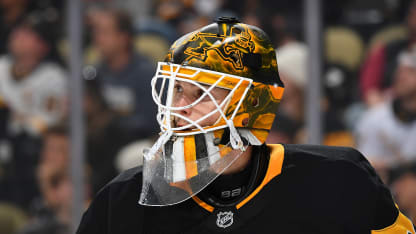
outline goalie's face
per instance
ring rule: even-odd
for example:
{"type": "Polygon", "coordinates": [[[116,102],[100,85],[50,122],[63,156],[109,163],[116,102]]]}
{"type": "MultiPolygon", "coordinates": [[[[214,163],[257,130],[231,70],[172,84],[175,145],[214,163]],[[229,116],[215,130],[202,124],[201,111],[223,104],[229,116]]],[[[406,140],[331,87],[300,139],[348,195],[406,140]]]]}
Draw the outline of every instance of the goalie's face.
{"type": "MultiPolygon", "coordinates": [[[[217,88],[212,89],[211,93],[214,99],[213,101],[209,96],[202,97],[204,98],[194,106],[185,109],[174,111],[179,114],[179,116],[183,116],[190,120],[195,121],[202,118],[204,116],[213,111],[217,108],[214,102],[215,102],[219,105],[226,98],[230,91],[225,89],[216,87],[217,88]]],[[[199,87],[187,82],[177,81],[174,88],[173,103],[172,103],[174,107],[182,107],[187,106],[193,103],[204,95],[204,90],[199,87]]],[[[201,127],[210,126],[215,124],[219,120],[220,116],[220,112],[216,112],[205,119],[204,119],[199,123],[201,127]]],[[[186,119],[177,116],[174,119],[174,123],[175,127],[181,127],[190,124],[186,119]]],[[[208,86],[204,85],[203,86],[208,89],[208,86]]]]}
{"type": "MultiPolygon", "coordinates": [[[[153,99],[159,108],[157,119],[161,127],[161,132],[164,134],[180,136],[199,134],[226,128],[231,124],[250,87],[252,80],[246,78],[193,67],[160,62],[156,73],[151,82],[153,99]]],[[[241,119],[236,121],[240,123],[241,119]]]]}

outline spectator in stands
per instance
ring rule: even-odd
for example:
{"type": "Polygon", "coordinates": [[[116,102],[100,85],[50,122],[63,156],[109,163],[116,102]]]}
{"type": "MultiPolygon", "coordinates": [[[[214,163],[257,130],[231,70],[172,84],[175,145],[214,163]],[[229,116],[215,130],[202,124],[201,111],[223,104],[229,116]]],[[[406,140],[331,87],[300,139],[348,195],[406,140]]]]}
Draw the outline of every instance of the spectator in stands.
{"type": "Polygon", "coordinates": [[[0,198],[18,205],[27,210],[33,198],[39,194],[36,186],[35,171],[39,155],[41,133],[48,127],[60,121],[65,115],[65,105],[67,82],[64,70],[56,63],[49,59],[51,44],[54,40],[52,32],[55,23],[46,20],[38,15],[29,15],[26,19],[13,30],[9,40],[9,54],[4,56],[0,57],[0,101],[9,112],[3,119],[6,123],[2,137],[7,140],[11,154],[7,166],[5,178],[2,182],[2,190],[6,190],[8,194],[0,194],[0,198]]]}
{"type": "Polygon", "coordinates": [[[66,128],[62,126],[54,126],[46,131],[44,135],[44,142],[41,156],[39,164],[37,168],[37,177],[38,183],[41,193],[41,199],[36,201],[34,207],[32,221],[23,229],[22,234],[60,234],[69,233],[72,187],[68,173],[69,167],[69,143],[68,134],[66,128]]]}
{"type": "Polygon", "coordinates": [[[134,50],[134,29],[130,17],[125,13],[121,11],[112,9],[101,9],[100,14],[95,14],[95,18],[90,22],[93,22],[92,35],[94,45],[98,50],[101,58],[101,62],[98,66],[98,73],[99,81],[103,89],[104,96],[110,108],[126,116],[122,122],[126,128],[135,130],[138,138],[146,137],[152,134],[157,128],[157,123],[153,116],[157,109],[152,104],[151,90],[147,87],[154,74],[154,65],[147,59],[134,50]]]}
{"type": "Polygon", "coordinates": [[[400,52],[404,50],[410,49],[416,45],[416,1],[412,1],[410,5],[407,17],[408,38],[403,40],[396,40],[389,43],[376,45],[371,49],[362,69],[360,77],[360,85],[361,95],[363,99],[368,106],[373,106],[384,102],[389,95],[389,92],[397,65],[397,58],[400,52]]]}
{"type": "MultiPolygon", "coordinates": [[[[120,115],[110,109],[107,104],[99,87],[95,81],[88,81],[86,87],[86,94],[84,100],[84,112],[86,113],[87,123],[87,161],[91,171],[90,177],[92,188],[92,193],[95,194],[106,184],[118,174],[115,163],[116,157],[121,148],[136,139],[131,131],[128,130],[121,127],[120,115]]],[[[137,157],[139,157],[139,152],[137,152],[137,157]]]]}
{"type": "Polygon", "coordinates": [[[394,196],[398,205],[402,210],[404,214],[408,216],[414,223],[416,220],[416,161],[401,165],[394,169],[393,177],[391,183],[391,189],[394,196]]]}
{"type": "Polygon", "coordinates": [[[285,94],[280,105],[279,113],[280,113],[289,118],[297,126],[297,130],[293,137],[293,143],[305,143],[307,138],[306,133],[304,130],[304,100],[305,88],[307,83],[306,62],[308,51],[306,45],[296,40],[292,40],[286,43],[277,49],[277,58],[279,61],[279,74],[285,85],[285,94]]]}
{"type": "MultiPolygon", "coordinates": [[[[279,112],[285,115],[292,120],[297,127],[297,132],[294,136],[293,143],[306,143],[307,135],[306,129],[303,127],[305,114],[304,111],[305,90],[308,80],[306,72],[306,64],[308,52],[306,45],[295,40],[290,40],[285,43],[281,47],[277,49],[277,58],[279,61],[279,73],[285,85],[285,94],[281,103],[279,112]]],[[[344,108],[349,102],[350,92],[349,94],[350,86],[349,75],[342,66],[333,64],[327,67],[324,74],[325,86],[325,97],[322,98],[321,104],[322,116],[326,119],[323,123],[324,132],[323,141],[324,145],[343,146],[354,146],[353,136],[347,128],[343,120],[344,108]]]]}
{"type": "Polygon", "coordinates": [[[416,63],[416,51],[414,50],[402,52],[399,56],[398,61],[398,67],[395,74],[392,90],[393,100],[366,111],[357,126],[357,146],[367,157],[378,172],[386,178],[386,173],[388,169],[398,163],[416,159],[416,63]]]}
{"type": "Polygon", "coordinates": [[[25,21],[14,29],[9,40],[9,44],[10,54],[0,58],[0,98],[11,111],[10,125],[15,135],[21,132],[26,132],[33,135],[37,135],[49,126],[55,124],[63,118],[66,93],[66,80],[65,73],[59,65],[47,59],[51,50],[51,42],[53,39],[51,33],[52,24],[44,21],[40,18],[29,16],[25,21]]]}
{"type": "Polygon", "coordinates": [[[277,49],[277,58],[279,61],[279,73],[285,85],[285,94],[281,103],[279,111],[285,114],[299,124],[303,124],[304,112],[304,91],[307,81],[306,69],[307,47],[303,43],[296,41],[292,41],[277,49]]]}

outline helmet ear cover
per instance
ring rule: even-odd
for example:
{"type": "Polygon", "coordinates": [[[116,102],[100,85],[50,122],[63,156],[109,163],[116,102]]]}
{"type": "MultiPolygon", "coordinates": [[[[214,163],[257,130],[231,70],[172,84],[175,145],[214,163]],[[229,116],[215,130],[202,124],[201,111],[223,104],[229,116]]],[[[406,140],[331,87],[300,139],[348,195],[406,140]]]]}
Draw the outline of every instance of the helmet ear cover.
{"type": "MultiPolygon", "coordinates": [[[[283,94],[284,88],[278,86],[270,85],[262,84],[264,83],[253,82],[244,99],[234,119],[234,123],[235,127],[254,129],[265,130],[270,130],[275,117],[275,113],[277,109],[283,94]]],[[[226,114],[234,111],[233,105],[229,105],[226,114]]]]}

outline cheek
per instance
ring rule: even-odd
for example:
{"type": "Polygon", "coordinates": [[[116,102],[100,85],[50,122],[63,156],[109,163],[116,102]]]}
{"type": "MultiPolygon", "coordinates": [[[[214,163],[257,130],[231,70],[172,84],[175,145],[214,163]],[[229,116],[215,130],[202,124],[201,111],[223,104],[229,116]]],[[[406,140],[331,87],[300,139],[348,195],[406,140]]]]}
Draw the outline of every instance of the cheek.
{"type": "Polygon", "coordinates": [[[94,40],[96,44],[100,49],[104,49],[113,47],[115,42],[113,33],[109,30],[101,29],[99,30],[97,30],[94,36],[94,40]]]}
{"type": "Polygon", "coordinates": [[[207,117],[206,122],[205,124],[207,125],[211,125],[215,124],[219,117],[220,117],[220,113],[216,112],[218,113],[215,113],[208,118],[207,117]]]}
{"type": "Polygon", "coordinates": [[[122,36],[114,32],[113,32],[109,34],[107,38],[107,46],[113,48],[120,48],[124,42],[121,40],[122,36]]]}
{"type": "Polygon", "coordinates": [[[101,49],[108,48],[106,47],[111,46],[111,41],[110,36],[107,36],[109,35],[102,33],[100,33],[96,35],[95,41],[97,46],[101,49]]]}
{"type": "Polygon", "coordinates": [[[20,34],[16,34],[12,36],[9,43],[10,43],[10,49],[14,52],[18,52],[25,49],[25,45],[26,45],[24,36],[23,38],[20,34]]]}
{"type": "MultiPolygon", "coordinates": [[[[201,103],[195,107],[194,108],[193,113],[196,115],[195,118],[198,119],[210,113],[215,110],[216,110],[216,107],[214,103],[210,102],[203,102],[205,103],[201,103]]],[[[219,112],[215,112],[209,117],[202,121],[200,122],[204,124],[202,125],[207,125],[214,124],[217,120],[219,118],[220,114],[219,112]]]]}
{"type": "Polygon", "coordinates": [[[202,115],[208,114],[209,113],[215,109],[215,104],[210,101],[206,101],[205,103],[204,101],[199,103],[193,107],[196,112],[202,115]]]}

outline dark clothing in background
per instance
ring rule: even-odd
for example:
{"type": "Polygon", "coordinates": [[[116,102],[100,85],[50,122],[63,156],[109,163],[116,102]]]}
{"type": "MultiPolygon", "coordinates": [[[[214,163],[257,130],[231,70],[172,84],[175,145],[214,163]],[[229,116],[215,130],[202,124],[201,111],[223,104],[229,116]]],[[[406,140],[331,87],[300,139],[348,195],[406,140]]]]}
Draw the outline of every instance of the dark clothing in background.
{"type": "Polygon", "coordinates": [[[155,72],[155,66],[146,58],[137,53],[134,53],[128,65],[123,69],[119,71],[113,71],[104,63],[98,64],[98,81],[102,87],[104,96],[111,110],[124,114],[124,118],[121,119],[121,126],[135,132],[137,138],[143,138],[151,136],[157,131],[158,127],[156,119],[155,119],[157,108],[153,101],[151,93],[150,82],[155,72]]]}
{"type": "Polygon", "coordinates": [[[70,230],[68,225],[63,224],[59,221],[54,213],[49,209],[47,207],[44,203],[39,200],[33,203],[35,203],[32,217],[30,222],[18,233],[21,234],[70,234],[70,230]]]}
{"type": "MultiPolygon", "coordinates": [[[[91,170],[90,179],[92,191],[94,195],[105,185],[117,176],[118,172],[115,167],[115,159],[121,148],[134,140],[134,135],[120,127],[120,120],[114,117],[106,126],[89,135],[87,141],[86,148],[87,146],[87,160],[91,170]]],[[[138,156],[139,158],[139,151],[138,156]]]]}
{"type": "MultiPolygon", "coordinates": [[[[10,136],[2,143],[6,144],[10,151],[11,156],[4,167],[4,171],[3,178],[0,177],[0,200],[1,200],[15,204],[26,211],[28,210],[34,198],[40,195],[39,190],[37,185],[36,170],[38,164],[42,141],[40,138],[34,137],[25,133],[13,136],[10,136]]],[[[6,145],[2,145],[3,148],[6,145]]]]}

